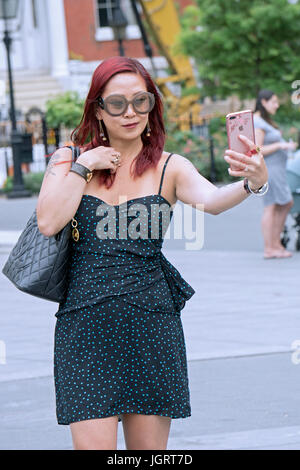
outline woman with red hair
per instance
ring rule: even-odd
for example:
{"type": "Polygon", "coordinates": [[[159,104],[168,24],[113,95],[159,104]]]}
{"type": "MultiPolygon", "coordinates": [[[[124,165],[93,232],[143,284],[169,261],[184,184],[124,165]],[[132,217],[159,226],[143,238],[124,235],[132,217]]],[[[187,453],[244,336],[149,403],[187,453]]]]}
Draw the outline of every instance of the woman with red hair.
{"type": "MultiPolygon", "coordinates": [[[[163,237],[173,213],[172,209],[178,199],[210,214],[218,214],[240,203],[252,192],[257,192],[267,181],[267,172],[261,153],[251,157],[227,150],[225,158],[230,165],[238,162],[240,170],[229,170],[231,175],[249,177],[246,185],[241,181],[219,188],[200,175],[192,163],[183,156],[164,152],[165,133],[161,98],[149,74],[137,60],[124,57],[113,57],[102,62],[94,72],[80,125],[72,132],[72,141],[82,150],[75,163],[70,148],[61,148],[54,153],[47,167],[38,200],[37,211],[39,229],[46,236],[57,234],[72,218],[74,224],[67,293],[56,314],[54,362],[57,424],[70,425],[74,449],[116,449],[118,421],[122,420],[127,449],[166,449],[171,419],[191,417],[185,344],[180,312],[195,291],[161,252],[163,237]],[[169,219],[163,228],[162,220],[167,215],[169,219]]],[[[254,143],[244,138],[250,150],[256,149],[254,143]]]]}

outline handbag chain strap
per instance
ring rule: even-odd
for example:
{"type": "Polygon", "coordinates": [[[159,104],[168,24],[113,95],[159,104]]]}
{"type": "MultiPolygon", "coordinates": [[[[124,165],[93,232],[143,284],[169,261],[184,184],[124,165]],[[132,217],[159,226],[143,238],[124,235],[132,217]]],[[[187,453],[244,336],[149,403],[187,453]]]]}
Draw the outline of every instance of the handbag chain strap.
{"type": "MultiPolygon", "coordinates": [[[[72,237],[75,242],[78,242],[79,238],[79,232],[77,228],[78,223],[76,219],[73,216],[71,224],[73,228],[72,231],[72,237]]],[[[80,150],[79,147],[75,146],[77,147],[72,146],[71,148],[72,152],[72,162],[75,162],[80,154],[80,150]]]]}

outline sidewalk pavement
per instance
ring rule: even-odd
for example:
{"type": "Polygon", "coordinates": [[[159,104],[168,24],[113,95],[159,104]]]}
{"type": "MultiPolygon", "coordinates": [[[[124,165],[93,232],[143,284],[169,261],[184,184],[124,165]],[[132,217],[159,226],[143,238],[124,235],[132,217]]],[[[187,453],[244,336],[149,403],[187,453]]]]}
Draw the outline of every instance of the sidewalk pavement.
{"type": "MultiPolygon", "coordinates": [[[[262,258],[260,229],[261,201],[250,197],[240,205],[218,216],[205,215],[205,240],[203,250],[185,251],[182,240],[166,240],[162,251],[197,292],[187,303],[182,315],[187,350],[192,406],[192,418],[172,420],[168,449],[276,448],[300,449],[300,418],[298,394],[300,366],[293,361],[296,340],[300,341],[300,270],[300,253],[295,253],[291,259],[266,260],[262,258]]],[[[16,289],[1,272],[0,279],[1,306],[0,327],[0,338],[6,346],[6,364],[0,364],[1,397],[3,424],[0,433],[0,448],[72,448],[68,426],[56,426],[53,378],[53,350],[56,304],[24,294],[16,289]]],[[[33,210],[35,202],[33,198],[26,200],[0,200],[0,262],[1,270],[11,248],[6,242],[16,243],[12,234],[4,236],[2,231],[21,230],[33,210]]],[[[124,449],[124,439],[119,430],[119,448],[124,449]]]]}

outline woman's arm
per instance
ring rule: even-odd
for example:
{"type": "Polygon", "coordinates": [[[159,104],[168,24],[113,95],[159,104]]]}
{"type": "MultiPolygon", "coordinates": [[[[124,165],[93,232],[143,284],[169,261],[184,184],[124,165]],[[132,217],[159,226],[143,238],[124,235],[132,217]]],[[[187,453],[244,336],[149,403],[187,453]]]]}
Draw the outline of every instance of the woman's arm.
{"type": "MultiPolygon", "coordinates": [[[[177,155],[176,162],[175,177],[176,197],[183,202],[205,212],[216,215],[229,209],[240,203],[247,198],[249,194],[245,190],[243,186],[244,182],[240,181],[219,188],[202,176],[191,162],[184,157],[177,155]]],[[[254,190],[259,188],[266,183],[268,176],[267,169],[263,157],[261,153],[254,155],[250,157],[245,154],[241,154],[230,150],[226,150],[224,159],[230,164],[237,164],[244,169],[239,171],[228,170],[232,176],[241,177],[247,177],[249,182],[250,187],[254,190]]],[[[240,139],[246,143],[251,149],[255,149],[255,144],[245,137],[241,135],[240,139]]]]}
{"type": "Polygon", "coordinates": [[[257,128],[255,130],[255,140],[258,146],[260,146],[262,152],[264,156],[266,156],[279,150],[283,148],[282,144],[283,143],[279,141],[268,145],[263,146],[265,132],[263,129],[257,128]]]}
{"type": "MultiPolygon", "coordinates": [[[[65,148],[61,148],[54,152],[47,166],[38,199],[37,208],[37,214],[38,226],[41,233],[46,236],[52,236],[59,232],[72,218],[75,214],[78,208],[87,184],[86,180],[76,173],[70,171],[72,164],[72,154],[71,149],[65,148]]],[[[113,157],[116,151],[111,147],[100,146],[80,154],[76,161],[92,171],[95,170],[110,169],[112,172],[116,172],[116,166],[113,162],[113,157]]]]}
{"type": "Polygon", "coordinates": [[[199,173],[195,166],[185,157],[177,155],[176,170],[176,197],[184,203],[192,205],[192,207],[210,214],[216,215],[238,204],[248,197],[248,195],[243,187],[243,181],[239,181],[219,188],[213,184],[199,173]]]}
{"type": "MultiPolygon", "coordinates": [[[[68,223],[75,213],[78,207],[86,186],[86,181],[79,175],[70,171],[72,160],[72,154],[71,149],[65,148],[61,148],[54,152],[47,166],[39,194],[36,208],[38,225],[40,232],[45,236],[50,237],[57,233],[68,223]]],[[[89,164],[85,161],[85,154],[78,157],[77,162],[81,163],[86,166],[89,164]]]]}

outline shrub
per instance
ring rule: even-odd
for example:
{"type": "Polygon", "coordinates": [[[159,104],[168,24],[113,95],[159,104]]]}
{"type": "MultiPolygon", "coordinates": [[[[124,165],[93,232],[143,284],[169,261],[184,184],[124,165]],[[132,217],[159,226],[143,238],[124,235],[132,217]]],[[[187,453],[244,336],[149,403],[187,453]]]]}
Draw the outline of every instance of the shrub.
{"type": "Polygon", "coordinates": [[[63,124],[67,128],[71,129],[76,127],[79,123],[81,119],[83,111],[84,104],[84,100],[80,99],[79,94],[73,91],[69,91],[62,94],[58,95],[53,99],[47,101],[46,106],[46,119],[48,127],[56,128],[63,124]]]}
{"type": "MultiPolygon", "coordinates": [[[[38,172],[36,173],[28,173],[23,175],[23,179],[25,188],[29,190],[33,193],[35,194],[39,194],[44,175],[44,172],[38,172]]],[[[3,187],[3,192],[7,193],[13,190],[13,178],[12,176],[8,176],[5,181],[3,187]]]]}

